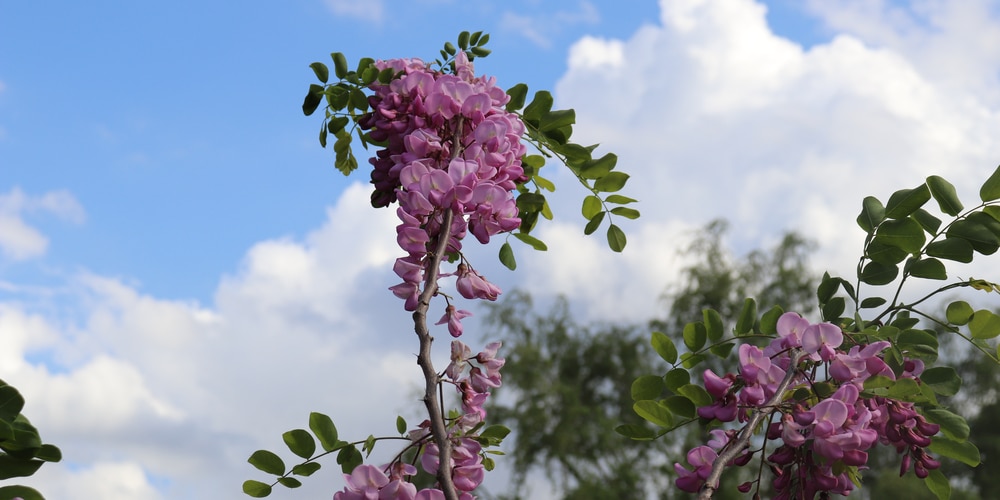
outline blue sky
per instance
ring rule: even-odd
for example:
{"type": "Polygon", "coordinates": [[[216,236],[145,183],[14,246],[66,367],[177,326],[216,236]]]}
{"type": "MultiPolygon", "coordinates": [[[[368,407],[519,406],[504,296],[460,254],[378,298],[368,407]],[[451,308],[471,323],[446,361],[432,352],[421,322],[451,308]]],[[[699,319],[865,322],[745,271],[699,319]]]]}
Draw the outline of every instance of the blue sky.
{"type": "MultiPolygon", "coordinates": [[[[280,446],[280,432],[301,425],[310,410],[326,411],[357,433],[378,414],[389,428],[416,375],[405,312],[385,288],[393,284],[394,215],[367,208],[367,172],[346,179],[334,169],[332,152],[318,147],[318,117],[302,117],[300,103],[313,74],[307,65],[336,51],[357,58],[432,57],[461,30],[488,31],[493,55],[477,61],[477,71],[496,76],[504,88],[518,82],[553,91],[559,106],[576,108],[578,139],[618,153],[644,216],[625,226],[631,241],[623,256],[611,255],[599,238],[584,239],[572,179],[557,173],[557,222],[540,233],[551,246],[548,254],[520,254],[517,274],[499,269],[494,248],[470,252],[502,287],[524,286],[543,296],[569,292],[589,318],[638,321],[659,313],[658,296],[684,263],[675,254],[696,227],[721,215],[735,223],[731,243],[742,250],[768,245],[785,229],[795,229],[820,243],[817,266],[849,271],[860,243],[852,222],[863,195],[885,196],[933,174],[944,175],[970,198],[1000,157],[1000,9],[995,1],[921,2],[697,0],[611,1],[294,0],[285,2],[4,2],[0,11],[0,169],[0,338],[9,345],[0,354],[0,376],[26,392],[29,416],[67,455],[66,465],[47,465],[38,481],[56,498],[227,498],[252,472],[243,460],[256,448],[280,446]],[[282,390],[302,380],[324,380],[323,390],[282,390]],[[346,384],[361,372],[367,385],[346,384]]],[[[310,490],[330,495],[340,479],[332,474],[310,490]]]]}

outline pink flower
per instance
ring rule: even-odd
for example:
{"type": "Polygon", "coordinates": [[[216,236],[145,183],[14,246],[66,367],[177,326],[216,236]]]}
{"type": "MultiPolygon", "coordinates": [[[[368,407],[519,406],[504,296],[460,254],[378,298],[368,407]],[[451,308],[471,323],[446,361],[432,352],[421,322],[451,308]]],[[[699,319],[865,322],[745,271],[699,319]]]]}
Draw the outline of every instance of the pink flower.
{"type": "Polygon", "coordinates": [[[822,323],[818,324],[809,325],[802,334],[802,347],[805,352],[812,354],[818,354],[819,359],[826,361],[831,361],[834,357],[835,353],[834,348],[839,347],[843,341],[843,334],[841,329],[831,323],[822,323]]]}
{"type": "Polygon", "coordinates": [[[463,318],[473,315],[469,312],[464,310],[456,310],[454,306],[448,305],[446,308],[446,312],[436,324],[439,325],[447,323],[449,332],[454,337],[460,337],[463,332],[463,328],[460,322],[463,318]]]}

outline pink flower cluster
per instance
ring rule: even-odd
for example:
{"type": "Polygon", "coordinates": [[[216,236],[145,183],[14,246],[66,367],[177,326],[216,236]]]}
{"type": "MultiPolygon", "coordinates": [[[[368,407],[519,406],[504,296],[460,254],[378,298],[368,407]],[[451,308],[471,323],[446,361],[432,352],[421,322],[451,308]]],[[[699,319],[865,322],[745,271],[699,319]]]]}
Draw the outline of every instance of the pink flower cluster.
{"type": "MultiPolygon", "coordinates": [[[[402,222],[397,228],[397,242],[409,255],[398,259],[393,269],[404,282],[390,288],[395,295],[405,300],[405,308],[412,311],[416,308],[429,254],[437,243],[448,209],[452,214],[447,253],[461,252],[463,238],[469,231],[484,245],[494,235],[519,228],[520,221],[512,190],[526,179],[520,161],[526,150],[520,139],[526,130],[518,116],[507,112],[503,106],[511,99],[503,90],[495,86],[495,78],[475,77],[473,66],[463,52],[456,54],[454,75],[432,70],[419,59],[397,59],[375,63],[379,69],[392,68],[401,74],[388,84],[374,83],[369,101],[373,110],[358,122],[373,140],[386,144],[372,159],[373,206],[380,207],[399,201],[397,213],[402,222]]],[[[501,291],[472,269],[463,259],[456,273],[458,290],[464,297],[494,300],[501,291]]],[[[461,335],[460,315],[450,314],[443,319],[453,336],[461,335]]]]}
{"type": "MultiPolygon", "coordinates": [[[[816,380],[816,374],[826,374],[836,389],[829,397],[820,400],[814,396],[801,400],[782,398],[777,407],[781,417],[768,426],[766,438],[782,442],[767,458],[777,499],[810,498],[821,492],[847,495],[854,487],[847,467],[861,467],[867,463],[869,449],[877,443],[894,446],[903,457],[901,475],[912,466],[919,478],[927,477],[929,470],[941,466],[924,450],[940,426],[927,422],[912,404],[883,397],[861,397],[864,381],[878,374],[894,380],[903,377],[917,379],[924,367],[919,360],[908,360],[898,377],[879,356],[890,344],[884,341],[852,346],[848,351],[839,350],[844,339],[841,329],[830,323],[811,324],[796,313],[784,313],[777,323],[778,336],[764,350],[746,343],[739,348],[740,373],[720,377],[708,369],[702,374],[706,390],[714,399],[713,404],[698,408],[697,415],[708,420],[746,422],[753,411],[762,408],[774,395],[790,370],[795,370],[790,379],[788,394],[800,387],[810,388],[823,380],[816,380]],[[798,365],[792,366],[794,352],[803,352],[798,365]]],[[[706,482],[715,460],[736,433],[713,430],[713,440],[692,450],[687,458],[692,470],[675,463],[676,485],[684,491],[698,492],[706,482]]],[[[753,452],[746,450],[729,464],[742,465],[749,461],[753,452]]],[[[749,491],[749,483],[740,486],[742,491],[749,491]]]]}
{"type": "MultiPolygon", "coordinates": [[[[486,345],[482,351],[473,356],[470,348],[459,340],[453,340],[451,352],[451,361],[444,373],[447,380],[454,384],[462,398],[463,415],[451,422],[453,430],[450,435],[452,446],[451,466],[453,482],[462,500],[470,500],[474,498],[471,493],[483,482],[485,470],[482,461],[482,446],[471,431],[484,421],[486,413],[483,407],[491,389],[501,386],[501,369],[506,361],[496,356],[501,343],[493,342],[486,345]]],[[[334,500],[444,500],[444,494],[440,489],[432,488],[418,491],[405,477],[418,473],[414,466],[399,461],[381,468],[370,465],[360,465],[350,474],[344,474],[347,485],[344,490],[334,494],[334,500]]],[[[422,468],[429,474],[437,474],[440,462],[438,446],[431,441],[430,422],[426,420],[409,434],[414,445],[424,447],[419,460],[422,468]]]]}

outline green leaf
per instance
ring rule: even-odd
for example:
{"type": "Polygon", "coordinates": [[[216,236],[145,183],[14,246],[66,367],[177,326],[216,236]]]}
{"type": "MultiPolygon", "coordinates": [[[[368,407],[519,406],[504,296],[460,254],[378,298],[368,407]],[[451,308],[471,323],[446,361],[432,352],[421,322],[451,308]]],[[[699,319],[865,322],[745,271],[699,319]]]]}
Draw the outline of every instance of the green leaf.
{"type": "Polygon", "coordinates": [[[396,428],[398,433],[402,435],[402,434],[406,434],[407,430],[407,424],[405,420],[402,416],[397,416],[396,421],[396,428]]]}
{"type": "Polygon", "coordinates": [[[334,68],[335,74],[338,79],[344,79],[349,71],[347,62],[346,58],[343,53],[337,52],[331,53],[331,57],[334,63],[334,68]]]}
{"type": "Polygon", "coordinates": [[[303,476],[310,476],[321,468],[321,464],[318,462],[307,462],[299,464],[293,466],[291,473],[296,475],[303,476]]]}
{"type": "Polygon", "coordinates": [[[817,288],[817,299],[820,304],[824,304],[830,300],[835,294],[840,285],[841,281],[839,279],[831,277],[828,273],[825,273],[820,283],[817,288]]]}
{"type": "Polygon", "coordinates": [[[605,175],[597,179],[594,184],[595,189],[602,192],[616,192],[623,188],[629,178],[628,174],[621,172],[610,172],[605,175]]]}
{"type": "Polygon", "coordinates": [[[582,205],[582,214],[584,218],[591,220],[599,213],[601,213],[602,205],[600,198],[594,195],[589,195],[584,198],[582,205]]]}
{"type": "Polygon", "coordinates": [[[973,258],[973,247],[970,242],[962,238],[954,237],[932,242],[926,246],[925,252],[928,256],[946,259],[964,263],[972,262],[973,258]]]}
{"type": "Polygon", "coordinates": [[[937,366],[925,370],[920,376],[921,381],[925,384],[929,385],[934,391],[934,392],[943,396],[952,396],[958,393],[961,387],[962,381],[953,367],[937,366]]]}
{"type": "Polygon", "coordinates": [[[980,190],[980,197],[982,201],[986,202],[1000,199],[1000,167],[998,167],[982,186],[980,190]]]}
{"type": "Polygon", "coordinates": [[[926,183],[933,198],[937,201],[942,212],[954,217],[961,213],[963,206],[957,195],[955,188],[951,183],[939,176],[934,175],[927,178],[926,183]]]}
{"type": "Polygon", "coordinates": [[[735,328],[736,335],[744,335],[752,332],[757,316],[757,305],[753,298],[746,298],[738,318],[735,328]]]}
{"type": "Polygon", "coordinates": [[[646,441],[654,439],[656,435],[655,431],[640,425],[627,424],[623,425],[620,425],[614,430],[621,435],[636,440],[646,441]]]}
{"type": "Polygon", "coordinates": [[[23,397],[16,388],[10,385],[2,385],[0,388],[0,421],[13,422],[23,409],[25,402],[23,397]]]}
{"type": "Polygon", "coordinates": [[[506,110],[509,112],[513,112],[521,109],[524,105],[528,89],[527,85],[523,83],[518,83],[506,91],[511,100],[506,105],[506,110]]]}
{"type": "Polygon", "coordinates": [[[494,442],[498,443],[504,439],[511,431],[508,427],[498,424],[494,424],[485,428],[480,432],[480,436],[494,442]]]}
{"type": "Polygon", "coordinates": [[[947,500],[951,498],[951,487],[948,478],[938,469],[932,469],[924,480],[924,483],[931,492],[940,500],[947,500]]]}
{"type": "Polygon", "coordinates": [[[272,487],[265,483],[254,480],[248,480],[243,483],[243,492],[248,495],[255,498],[261,498],[269,496],[272,491],[272,487]]]}
{"type": "Polygon", "coordinates": [[[457,50],[455,46],[450,42],[446,42],[444,45],[444,50],[450,55],[454,56],[457,52],[457,50]]]}
{"type": "Polygon", "coordinates": [[[605,216],[606,212],[602,212],[597,213],[593,218],[592,217],[586,225],[584,229],[584,234],[589,235],[595,232],[602,222],[605,216]]]}
{"type": "Polygon", "coordinates": [[[283,475],[286,470],[285,465],[281,458],[272,452],[265,450],[256,450],[247,461],[256,468],[266,473],[278,476],[283,475]]]}
{"type": "Polygon", "coordinates": [[[885,214],[886,218],[893,219],[901,219],[906,217],[925,204],[931,197],[929,189],[925,183],[914,189],[905,189],[897,191],[891,195],[886,205],[885,214]]]}
{"type": "Polygon", "coordinates": [[[704,324],[700,322],[694,323],[687,323],[683,330],[683,336],[684,342],[688,349],[693,352],[701,349],[705,344],[707,340],[707,332],[704,324]]]}
{"type": "Polygon", "coordinates": [[[716,311],[712,309],[703,309],[703,319],[708,339],[713,342],[716,342],[721,339],[724,334],[724,325],[720,314],[716,311]]]}
{"type": "Polygon", "coordinates": [[[640,213],[638,210],[626,207],[613,207],[610,212],[615,215],[621,216],[632,220],[636,219],[640,217],[640,213]]]}
{"type": "Polygon", "coordinates": [[[940,426],[943,434],[951,439],[960,441],[968,439],[970,433],[970,429],[966,420],[961,416],[942,408],[930,408],[922,411],[927,420],[940,426]]]}
{"type": "Polygon", "coordinates": [[[978,466],[981,461],[980,453],[977,447],[969,441],[956,442],[942,437],[933,436],[931,444],[928,448],[930,451],[946,457],[952,458],[972,467],[978,466]]]}
{"type": "Polygon", "coordinates": [[[863,309],[871,308],[875,308],[880,306],[886,303],[886,299],[879,297],[870,297],[861,301],[860,305],[859,307],[863,309]]]}
{"type": "Polygon", "coordinates": [[[908,329],[900,333],[896,340],[898,348],[907,353],[909,357],[921,358],[933,361],[937,358],[938,341],[936,336],[924,330],[908,329]]]}
{"type": "Polygon", "coordinates": [[[302,486],[302,482],[297,479],[290,477],[281,477],[276,480],[284,486],[290,488],[297,488],[302,486]]]}
{"type": "Polygon", "coordinates": [[[728,357],[735,346],[735,344],[730,342],[719,344],[711,346],[708,350],[714,355],[720,358],[724,359],[728,357]]]}
{"type": "Polygon", "coordinates": [[[607,233],[608,244],[611,249],[616,252],[622,252],[626,245],[627,241],[624,233],[616,224],[610,224],[607,233]]]}
{"type": "Polygon", "coordinates": [[[561,110],[551,111],[543,116],[540,122],[539,130],[545,132],[558,129],[575,124],[575,111],[571,109],[569,110],[561,110]]]}
{"type": "Polygon", "coordinates": [[[309,419],[309,428],[318,439],[324,451],[331,451],[336,448],[338,441],[338,432],[331,418],[324,414],[316,412],[311,412],[309,419]]]}
{"type": "Polygon", "coordinates": [[[652,334],[651,343],[654,349],[661,358],[671,364],[675,364],[677,360],[678,352],[672,340],[662,332],[654,331],[652,334]]]}
{"type": "Polygon", "coordinates": [[[636,401],[633,405],[633,409],[639,416],[652,423],[661,427],[666,428],[673,426],[673,417],[671,412],[664,406],[660,405],[657,401],[649,400],[636,401]]]}
{"type": "Polygon", "coordinates": [[[690,384],[690,374],[686,369],[680,368],[675,368],[666,373],[663,378],[665,386],[671,391],[677,393],[679,388],[690,384]]]}
{"type": "Polygon", "coordinates": [[[499,251],[499,259],[502,264],[506,267],[512,271],[516,269],[516,262],[512,248],[508,242],[504,242],[499,251]]]}
{"type": "Polygon", "coordinates": [[[318,62],[314,62],[310,64],[310,66],[314,72],[319,81],[320,81],[324,84],[328,82],[329,72],[327,67],[325,64],[318,62]]]}
{"type": "Polygon", "coordinates": [[[663,380],[660,376],[652,375],[644,375],[636,379],[631,386],[631,396],[634,401],[647,400],[651,400],[659,398],[665,386],[663,380]]]}
{"type": "Polygon", "coordinates": [[[353,445],[344,446],[338,453],[337,458],[337,463],[341,465],[343,473],[349,474],[359,465],[363,464],[363,458],[361,452],[353,445]]]}
{"type": "Polygon", "coordinates": [[[869,196],[864,198],[862,210],[856,220],[859,226],[868,233],[872,233],[877,226],[885,219],[885,209],[880,201],[876,197],[869,196]]]}
{"type": "Polygon", "coordinates": [[[317,108],[323,99],[323,87],[315,84],[310,84],[309,90],[302,105],[303,113],[307,116],[311,115],[317,108]]]}
{"type": "Polygon", "coordinates": [[[316,443],[312,436],[308,431],[301,429],[296,429],[286,432],[282,435],[283,439],[290,451],[299,456],[306,459],[310,458],[316,449],[316,443]]]}
{"type": "Polygon", "coordinates": [[[1000,245],[1000,241],[994,233],[987,227],[973,220],[967,219],[955,220],[948,229],[946,233],[947,238],[961,238],[967,240],[977,252],[985,255],[989,255],[996,252],[1000,245]]]}
{"type": "Polygon", "coordinates": [[[971,334],[974,339],[990,339],[1000,335],[1000,317],[987,309],[982,309],[975,312],[969,322],[969,329],[971,334]]]}
{"type": "Polygon", "coordinates": [[[555,185],[549,180],[536,174],[537,175],[532,176],[532,181],[540,188],[550,192],[555,192],[555,185]]]}
{"type": "Polygon", "coordinates": [[[470,33],[467,31],[462,31],[458,37],[458,46],[463,50],[469,47],[470,37],[470,33]]]}
{"type": "Polygon", "coordinates": [[[842,297],[834,297],[824,304],[822,310],[822,316],[825,322],[826,321],[834,322],[841,317],[846,308],[846,300],[842,297]]]}
{"type": "Polygon", "coordinates": [[[637,202],[637,200],[632,198],[617,194],[612,194],[607,197],[605,201],[609,203],[620,204],[627,204],[637,202]]]}
{"type": "Polygon", "coordinates": [[[584,161],[580,168],[580,176],[586,179],[600,179],[610,174],[617,164],[617,156],[612,153],[608,153],[601,157],[584,161]]]}
{"type": "Polygon", "coordinates": [[[884,285],[893,282],[898,274],[898,267],[894,265],[887,265],[877,262],[869,262],[862,270],[860,278],[862,282],[872,285],[884,285]]]}
{"type": "Polygon", "coordinates": [[[530,246],[535,250],[540,251],[546,251],[547,247],[545,243],[538,239],[532,236],[527,233],[522,232],[513,233],[514,237],[530,246]]]}
{"type": "Polygon", "coordinates": [[[30,487],[19,485],[8,486],[0,487],[0,499],[7,500],[16,498],[20,498],[22,500],[44,500],[44,497],[36,490],[30,487]]]}
{"type": "Polygon", "coordinates": [[[681,387],[677,390],[678,393],[690,399],[698,407],[710,405],[715,400],[704,388],[699,385],[693,384],[688,384],[681,387]]]}
{"type": "Polygon", "coordinates": [[[920,387],[914,379],[906,378],[900,378],[887,389],[886,397],[906,401],[912,400],[913,396],[920,394],[920,387]]]}
{"type": "Polygon", "coordinates": [[[974,313],[973,309],[966,301],[956,301],[949,304],[946,309],[946,318],[950,324],[961,326],[967,324],[971,319],[974,313]]]}
{"type": "Polygon", "coordinates": [[[768,335],[773,335],[777,334],[776,326],[779,318],[785,311],[779,306],[774,306],[763,314],[761,318],[760,325],[761,333],[768,335]]]}
{"type": "Polygon", "coordinates": [[[530,122],[539,123],[543,115],[549,112],[554,101],[552,95],[547,91],[539,91],[535,93],[533,101],[524,108],[523,115],[524,119],[530,122]]]}
{"type": "Polygon", "coordinates": [[[923,246],[926,239],[925,233],[919,223],[911,218],[907,217],[894,220],[887,220],[880,225],[877,231],[875,239],[881,241],[881,243],[899,248],[906,252],[911,254],[919,252],[923,246]]]}
{"type": "Polygon", "coordinates": [[[684,418],[692,418],[696,417],[696,408],[693,402],[688,397],[676,395],[674,396],[670,396],[661,401],[661,405],[665,406],[673,413],[684,418]]]}
{"type": "Polygon", "coordinates": [[[936,217],[925,210],[921,208],[913,212],[910,216],[913,219],[928,233],[932,235],[936,235],[941,225],[941,220],[936,217]]]}
{"type": "Polygon", "coordinates": [[[680,356],[681,366],[687,369],[690,369],[706,360],[707,356],[703,354],[695,354],[690,352],[686,352],[680,356]]]}
{"type": "Polygon", "coordinates": [[[472,58],[472,56],[480,57],[484,57],[488,56],[491,52],[491,50],[483,48],[480,45],[476,47],[471,47],[469,52],[471,52],[470,61],[472,58]]]}
{"type": "Polygon", "coordinates": [[[43,444],[35,453],[35,458],[48,462],[59,462],[62,458],[62,451],[57,447],[50,444],[43,444]]]}
{"type": "Polygon", "coordinates": [[[939,280],[943,280],[947,279],[947,273],[944,264],[939,260],[931,257],[918,260],[911,264],[909,270],[910,275],[921,278],[939,280]]]}
{"type": "Polygon", "coordinates": [[[896,246],[890,245],[885,243],[883,238],[876,236],[868,245],[865,250],[865,255],[873,261],[888,265],[895,265],[905,260],[909,253],[896,246]]]}

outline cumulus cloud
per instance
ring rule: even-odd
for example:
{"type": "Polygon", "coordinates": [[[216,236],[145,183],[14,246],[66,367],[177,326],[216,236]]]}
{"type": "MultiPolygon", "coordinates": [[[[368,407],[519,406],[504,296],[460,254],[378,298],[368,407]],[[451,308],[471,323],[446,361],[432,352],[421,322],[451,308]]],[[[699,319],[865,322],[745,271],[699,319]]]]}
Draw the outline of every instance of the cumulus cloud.
{"type": "Polygon", "coordinates": [[[0,194],[0,253],[12,260],[21,260],[33,258],[43,255],[48,247],[48,239],[36,228],[25,222],[24,215],[39,212],[52,214],[59,218],[81,224],[85,218],[85,212],[72,195],[66,191],[52,191],[39,196],[31,196],[16,187],[4,194],[0,194]]]}
{"type": "MultiPolygon", "coordinates": [[[[556,88],[557,105],[577,109],[576,139],[583,144],[598,143],[620,155],[619,167],[633,175],[626,194],[640,199],[643,214],[632,240],[643,238],[648,227],[695,227],[714,217],[727,217],[733,224],[733,241],[738,250],[758,247],[783,229],[794,229],[819,243],[818,265],[848,276],[864,237],[853,222],[865,194],[886,199],[894,190],[912,187],[933,173],[953,181],[966,199],[974,199],[979,185],[996,165],[995,153],[1000,147],[1000,102],[982,88],[985,80],[996,88],[998,64],[995,47],[962,51],[953,48],[969,32],[995,33],[1000,24],[984,3],[923,2],[905,12],[920,21],[905,22],[888,6],[879,7],[878,23],[869,22],[868,2],[834,2],[853,8],[845,13],[818,1],[814,3],[836,31],[829,41],[807,48],[774,34],[766,23],[764,6],[750,0],[662,0],[660,25],[642,27],[628,40],[585,37],[571,47],[568,70],[556,88]],[[939,52],[957,60],[950,67],[977,69],[947,73],[920,56],[939,52]],[[976,30],[963,29],[963,20],[974,17],[976,30]]],[[[637,262],[663,258],[664,248],[629,246],[623,256],[600,259],[601,276],[588,285],[565,278],[565,253],[540,256],[538,284],[566,293],[600,296],[630,310],[633,303],[616,292],[649,286],[641,294],[658,295],[670,274],[650,286],[634,279],[606,294],[609,276],[632,276],[637,262]]],[[[578,202],[557,198],[553,206],[578,207],[578,202]]],[[[574,208],[564,220],[579,218],[574,208]]]]}
{"type": "MultiPolygon", "coordinates": [[[[410,406],[420,372],[412,353],[417,351],[410,316],[386,288],[396,282],[390,267],[398,252],[394,239],[395,213],[369,208],[367,188],[355,185],[347,189],[323,226],[301,239],[283,238],[260,242],[249,249],[240,268],[220,282],[213,305],[205,306],[189,301],[169,301],[150,296],[119,280],[85,273],[76,276],[67,288],[73,289],[84,317],[61,320],[32,313],[30,300],[0,304],[0,324],[5,336],[0,376],[27,394],[26,413],[40,429],[44,439],[64,448],[66,465],[46,465],[53,472],[24,482],[46,488],[53,476],[63,484],[75,484],[120,471],[121,477],[95,493],[52,494],[60,498],[157,498],[146,494],[152,486],[169,498],[223,498],[236,496],[242,481],[256,475],[245,459],[257,448],[285,449],[279,435],[288,429],[306,426],[309,411],[321,411],[334,417],[342,436],[363,438],[372,432],[393,433],[393,414],[410,406]]],[[[331,473],[307,486],[305,491],[328,496],[340,479],[331,473]]]]}

